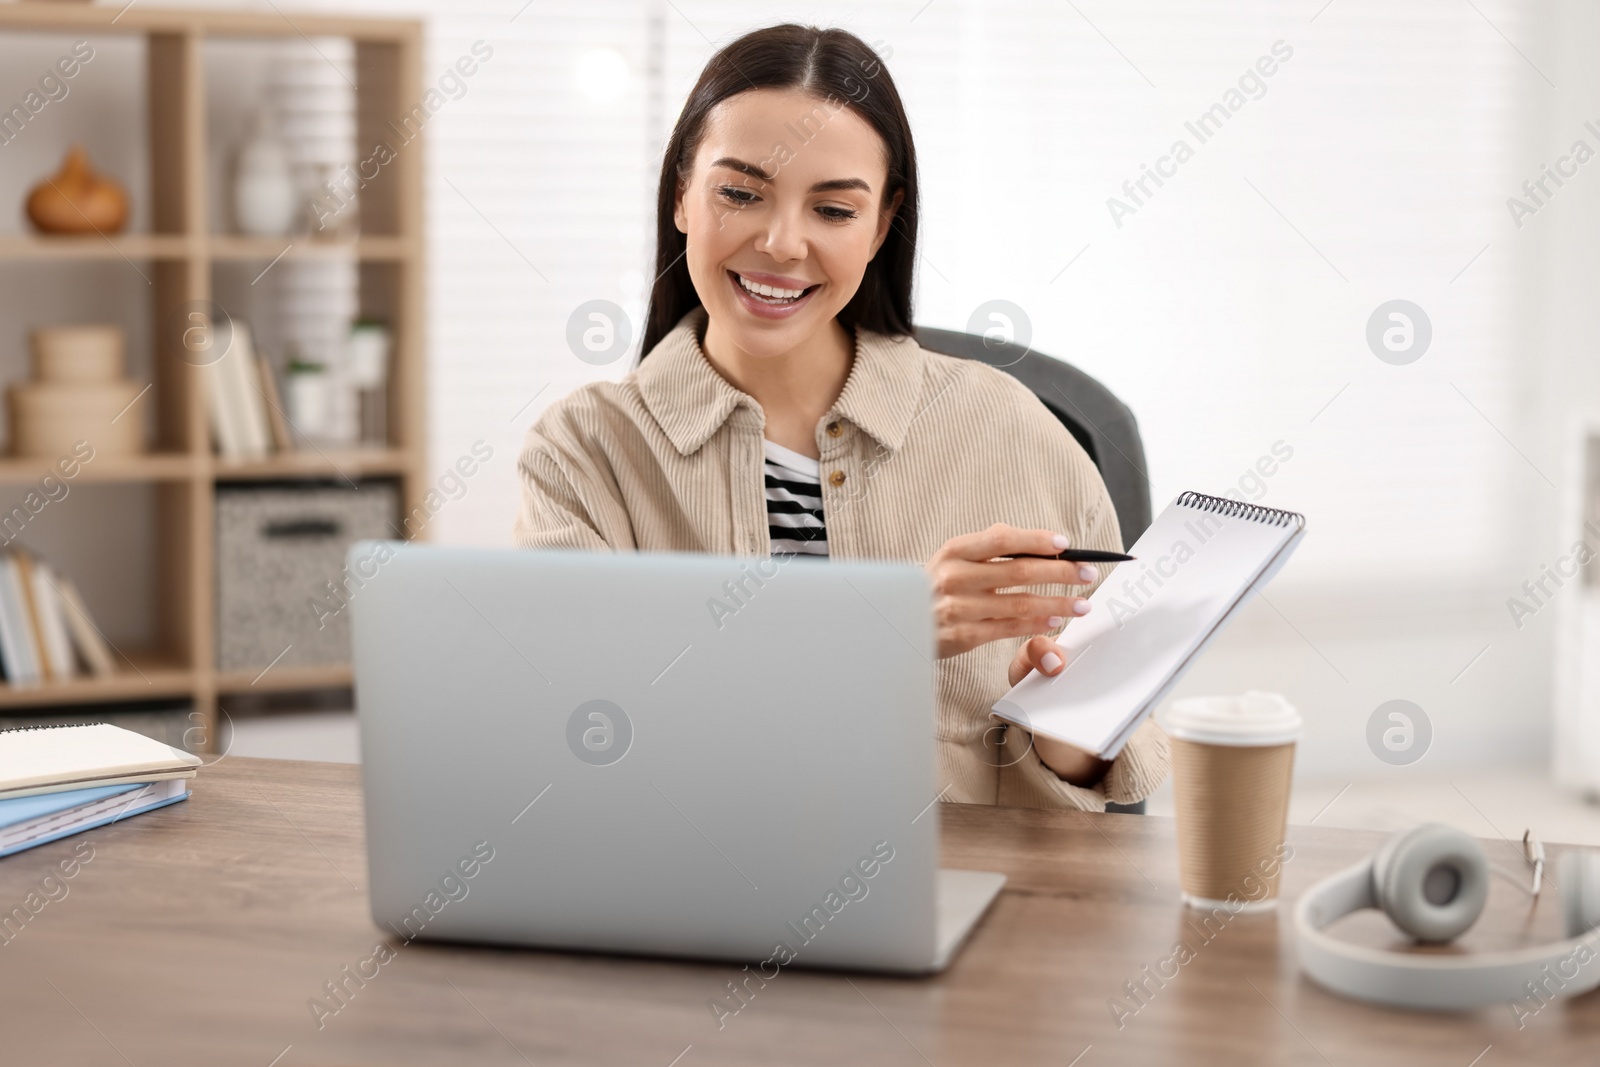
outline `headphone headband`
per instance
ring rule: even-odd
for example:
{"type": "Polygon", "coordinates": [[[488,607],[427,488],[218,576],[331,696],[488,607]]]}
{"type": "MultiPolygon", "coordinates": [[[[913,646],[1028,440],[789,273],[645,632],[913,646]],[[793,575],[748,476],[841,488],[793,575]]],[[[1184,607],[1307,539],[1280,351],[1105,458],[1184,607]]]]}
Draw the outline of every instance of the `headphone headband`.
{"type": "MultiPolygon", "coordinates": [[[[1336,874],[1303,893],[1293,912],[1300,960],[1307,974],[1327,989],[1360,1000],[1412,1008],[1443,1010],[1474,1008],[1501,1001],[1511,1004],[1542,992],[1551,997],[1573,995],[1600,988],[1600,927],[1561,941],[1514,950],[1459,956],[1401,953],[1355,945],[1330,936],[1323,929],[1339,918],[1361,909],[1377,907],[1371,858],[1336,874]]],[[[1585,889],[1579,877],[1567,881],[1569,892],[1576,894],[1585,889]]],[[[1569,865],[1575,876],[1579,864],[1569,865]]]]}

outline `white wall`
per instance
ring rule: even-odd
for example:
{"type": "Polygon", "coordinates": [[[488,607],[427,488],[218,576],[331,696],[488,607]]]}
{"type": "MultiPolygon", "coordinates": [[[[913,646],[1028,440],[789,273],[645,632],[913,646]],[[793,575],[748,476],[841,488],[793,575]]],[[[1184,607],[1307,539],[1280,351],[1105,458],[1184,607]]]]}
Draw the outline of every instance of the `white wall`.
{"type": "Polygon", "coordinates": [[[1566,478],[1564,424],[1600,399],[1595,336],[1600,161],[1590,165],[1519,230],[1504,201],[1596,118],[1595,13],[1584,5],[1261,3],[1119,5],[907,0],[869,5],[608,0],[576,5],[319,0],[304,9],[415,14],[428,20],[430,80],[481,38],[495,55],[428,126],[430,452],[440,472],[481,437],[497,455],[431,526],[436,541],[508,544],[520,432],[548,402],[581,382],[623,373],[577,362],[563,343],[567,314],[585,299],[610,298],[639,316],[649,271],[650,207],[661,139],[706,54],[740,30],[786,18],[846,25],[880,46],[909,106],[924,170],[926,261],[919,278],[920,322],[961,328],[982,301],[1004,296],[1027,309],[1038,348],[1081,365],[1120,393],[1142,419],[1158,506],[1183,488],[1225,492],[1280,439],[1295,452],[1266,482],[1262,501],[1307,512],[1311,533],[1301,554],[1183,683],[1182,693],[1278,688],[1309,714],[1303,772],[1354,776],[1383,770],[1364,742],[1366,718],[1385,699],[1412,699],[1431,716],[1436,737],[1425,766],[1449,770],[1544,761],[1549,748],[1554,610],[1515,627],[1505,601],[1562,549],[1557,487],[1566,478]],[[1295,55],[1149,203],[1116,227],[1105,204],[1280,38],[1295,55]],[[1368,314],[1395,296],[1423,304],[1436,329],[1430,354],[1407,368],[1379,363],[1363,341],[1368,314]],[[580,88],[581,57],[596,47],[614,50],[630,72],[622,93],[600,100],[580,88]]]}
{"type": "MultiPolygon", "coordinates": [[[[1543,562],[1567,553],[1578,534],[1572,530],[1578,474],[1574,440],[1581,427],[1600,432],[1600,254],[1600,163],[1592,162],[1526,226],[1530,241],[1524,291],[1536,362],[1534,410],[1541,414],[1534,445],[1561,467],[1568,508],[1555,514],[1555,523],[1568,522],[1568,528],[1547,533],[1541,546],[1543,562]]],[[[1596,689],[1600,650],[1596,644],[1599,592],[1574,581],[1562,587],[1548,626],[1565,628],[1557,637],[1560,700],[1555,764],[1563,782],[1600,791],[1600,694],[1596,689]],[[1580,693],[1578,662],[1586,664],[1588,694],[1580,693]]],[[[1544,132],[1547,144],[1566,145],[1579,136],[1600,151],[1600,137],[1584,125],[1600,126],[1600,69],[1588,44],[1600,36],[1600,9],[1587,2],[1560,3],[1549,46],[1561,76],[1544,132]]]]}

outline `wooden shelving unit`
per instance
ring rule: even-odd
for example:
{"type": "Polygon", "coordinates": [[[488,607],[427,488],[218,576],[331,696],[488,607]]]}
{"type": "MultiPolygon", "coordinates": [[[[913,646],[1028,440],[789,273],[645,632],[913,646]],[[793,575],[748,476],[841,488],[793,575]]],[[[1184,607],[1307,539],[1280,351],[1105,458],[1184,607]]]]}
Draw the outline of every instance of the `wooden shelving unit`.
{"type": "Polygon", "coordinates": [[[126,655],[118,665],[118,673],[109,677],[78,677],[67,681],[26,686],[0,685],[0,708],[15,709],[56,705],[141,700],[189,695],[195,687],[195,672],[169,653],[122,649],[126,655]]]}
{"type": "Polygon", "coordinates": [[[210,258],[219,261],[271,261],[281,255],[286,260],[323,259],[346,259],[364,262],[403,262],[413,250],[407,241],[394,237],[363,237],[353,241],[339,242],[284,238],[263,238],[236,236],[216,236],[208,241],[210,258]]]}
{"type": "MultiPolygon", "coordinates": [[[[80,468],[74,483],[186,481],[195,476],[197,469],[197,458],[187,452],[163,451],[128,457],[101,456],[80,468]]],[[[52,461],[35,457],[8,457],[0,457],[0,486],[34,483],[55,467],[52,461]]]]}
{"type": "Polygon", "coordinates": [[[214,478],[232,481],[304,477],[331,478],[405,474],[411,462],[409,453],[397,449],[330,450],[307,450],[290,453],[281,453],[254,460],[238,460],[212,459],[211,468],[214,478]]]}
{"type": "Polygon", "coordinates": [[[252,692],[277,692],[346,686],[351,684],[352,672],[349,664],[311,667],[293,667],[275,668],[264,673],[260,671],[226,672],[218,675],[217,682],[218,692],[225,694],[252,692]]]}
{"type": "MultiPolygon", "coordinates": [[[[357,142],[366,146],[390,139],[385,126],[422,99],[422,27],[415,21],[316,16],[297,13],[151,9],[140,5],[0,4],[0,34],[43,33],[144,40],[151,232],[89,237],[0,236],[0,261],[31,263],[133,261],[150,277],[153,326],[155,434],[150,453],[133,457],[101,457],[83,466],[77,482],[149,484],[153,489],[157,522],[155,579],[159,648],[126,652],[115,675],[28,686],[0,685],[0,710],[189,697],[215,740],[218,696],[340,687],[352,682],[349,664],[220,671],[215,667],[215,495],[218,482],[350,479],[379,476],[395,478],[404,508],[410,509],[426,490],[423,394],[423,325],[422,144],[410,141],[361,193],[362,236],[353,240],[323,241],[304,236],[257,238],[210,232],[211,202],[220,192],[208,186],[207,95],[203,61],[208,42],[348,37],[356,48],[357,142]],[[214,266],[270,261],[341,258],[360,265],[360,314],[387,320],[393,334],[388,447],[338,450],[311,448],[250,461],[226,461],[212,454],[203,386],[196,369],[177,357],[167,312],[212,298],[214,266]]],[[[34,483],[52,467],[46,459],[0,457],[0,487],[34,483]]]]}
{"type": "MultiPolygon", "coordinates": [[[[0,257],[13,260],[184,260],[190,256],[193,243],[183,236],[138,234],[121,234],[108,236],[72,237],[48,237],[32,235],[0,235],[0,257]]],[[[0,27],[4,26],[3,14],[7,9],[0,7],[0,27]]]]}

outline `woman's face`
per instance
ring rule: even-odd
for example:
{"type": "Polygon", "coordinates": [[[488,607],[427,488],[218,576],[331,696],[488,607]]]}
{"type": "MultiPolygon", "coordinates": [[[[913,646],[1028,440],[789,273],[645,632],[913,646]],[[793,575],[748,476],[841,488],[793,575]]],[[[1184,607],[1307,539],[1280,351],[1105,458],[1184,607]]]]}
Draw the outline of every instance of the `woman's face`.
{"type": "Polygon", "coordinates": [[[798,90],[749,90],[722,101],[709,112],[689,178],[680,185],[674,217],[678,229],[686,235],[688,268],[696,291],[721,336],[747,354],[776,357],[794,349],[829,324],[856,292],[867,266],[883,241],[902,193],[880,210],[887,170],[883,141],[868,123],[839,99],[824,100],[798,90]]]}

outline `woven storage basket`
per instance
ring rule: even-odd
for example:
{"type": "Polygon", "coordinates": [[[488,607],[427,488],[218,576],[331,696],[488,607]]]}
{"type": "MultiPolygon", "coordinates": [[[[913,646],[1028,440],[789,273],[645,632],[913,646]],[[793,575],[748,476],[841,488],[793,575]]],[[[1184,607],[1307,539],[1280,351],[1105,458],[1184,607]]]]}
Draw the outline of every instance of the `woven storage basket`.
{"type": "Polygon", "coordinates": [[[261,669],[276,660],[276,667],[345,663],[350,659],[349,599],[360,594],[355,580],[346,581],[344,556],[350,544],[363,539],[394,539],[399,497],[392,481],[370,481],[353,490],[347,486],[220,486],[216,498],[218,668],[224,670],[261,669]]]}

